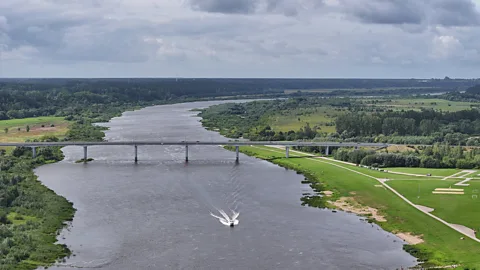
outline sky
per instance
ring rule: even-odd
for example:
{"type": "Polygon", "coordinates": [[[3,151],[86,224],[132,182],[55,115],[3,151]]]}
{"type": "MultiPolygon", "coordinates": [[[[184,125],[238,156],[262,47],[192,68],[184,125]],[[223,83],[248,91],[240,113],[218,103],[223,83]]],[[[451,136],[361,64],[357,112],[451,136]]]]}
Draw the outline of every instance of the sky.
{"type": "Polygon", "coordinates": [[[453,78],[480,78],[480,0],[0,0],[0,77],[216,77],[243,78],[247,77],[290,78],[442,78],[446,76],[453,78]]]}

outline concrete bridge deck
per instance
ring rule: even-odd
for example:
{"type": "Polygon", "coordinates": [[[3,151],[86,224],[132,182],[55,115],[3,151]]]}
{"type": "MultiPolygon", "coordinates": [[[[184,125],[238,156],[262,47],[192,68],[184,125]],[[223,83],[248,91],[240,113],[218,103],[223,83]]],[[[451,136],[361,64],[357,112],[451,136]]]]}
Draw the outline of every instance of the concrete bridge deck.
{"type": "Polygon", "coordinates": [[[239,161],[239,147],[242,146],[258,145],[269,146],[285,146],[286,154],[287,159],[289,156],[289,151],[290,147],[313,146],[320,147],[324,147],[326,156],[330,154],[330,147],[373,147],[380,149],[395,145],[400,146],[400,144],[376,143],[335,142],[322,142],[300,141],[251,141],[230,140],[226,141],[111,141],[89,142],[73,141],[51,142],[35,142],[13,143],[4,143],[0,142],[0,147],[32,147],[33,157],[36,157],[36,147],[51,147],[55,146],[59,147],[72,146],[80,146],[84,148],[84,154],[83,161],[86,162],[88,158],[87,150],[88,146],[134,146],[134,161],[138,163],[138,146],[166,146],[177,145],[185,147],[185,159],[188,163],[188,150],[189,146],[202,145],[214,145],[235,146],[236,148],[236,160],[239,161]]]}
{"type": "Polygon", "coordinates": [[[118,141],[84,142],[64,141],[66,142],[35,142],[13,143],[0,143],[0,146],[9,147],[7,146],[20,147],[20,146],[27,147],[63,146],[121,146],[128,145],[132,146],[159,145],[224,145],[237,146],[260,145],[270,145],[293,146],[317,146],[324,147],[328,146],[337,147],[354,147],[358,146],[369,147],[386,147],[394,144],[372,143],[328,142],[317,142],[295,141],[209,141],[211,142],[203,141],[118,141]]]}

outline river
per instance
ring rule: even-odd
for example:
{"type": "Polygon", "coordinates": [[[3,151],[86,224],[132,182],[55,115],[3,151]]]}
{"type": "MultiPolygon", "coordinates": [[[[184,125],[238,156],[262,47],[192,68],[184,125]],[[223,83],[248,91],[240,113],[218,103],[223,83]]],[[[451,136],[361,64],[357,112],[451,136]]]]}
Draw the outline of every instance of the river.
{"type": "MultiPolygon", "coordinates": [[[[117,270],[148,269],[391,269],[416,265],[416,259],[402,250],[403,241],[395,236],[363,221],[356,215],[302,206],[300,199],[303,193],[312,191],[308,185],[302,184],[303,176],[264,161],[241,155],[239,164],[235,164],[235,154],[218,146],[190,146],[188,166],[184,161],[185,151],[181,146],[138,147],[139,164],[134,164],[134,147],[116,146],[88,147],[89,156],[96,160],[87,164],[74,164],[84,155],[81,147],[64,147],[65,161],[37,168],[36,173],[44,184],[73,203],[77,211],[71,226],[59,235],[59,242],[67,244],[74,254],[62,264],[48,269],[92,268],[117,270]],[[238,226],[231,228],[223,225],[209,214],[216,209],[237,209],[240,213],[238,226]]],[[[105,124],[111,128],[106,133],[107,140],[223,140],[221,135],[204,129],[192,109],[205,107],[226,101],[216,101],[157,106],[126,113],[105,124]]]]}

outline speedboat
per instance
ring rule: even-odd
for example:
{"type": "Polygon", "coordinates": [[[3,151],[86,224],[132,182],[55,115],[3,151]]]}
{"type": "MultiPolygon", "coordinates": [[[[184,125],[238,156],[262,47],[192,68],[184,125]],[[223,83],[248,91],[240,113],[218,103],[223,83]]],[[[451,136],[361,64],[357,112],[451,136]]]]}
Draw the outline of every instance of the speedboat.
{"type": "Polygon", "coordinates": [[[238,220],[239,213],[232,210],[232,217],[230,217],[222,210],[218,210],[223,217],[221,217],[217,216],[212,213],[210,213],[213,217],[217,218],[221,223],[227,226],[234,227],[234,226],[238,225],[239,221],[238,220]]]}

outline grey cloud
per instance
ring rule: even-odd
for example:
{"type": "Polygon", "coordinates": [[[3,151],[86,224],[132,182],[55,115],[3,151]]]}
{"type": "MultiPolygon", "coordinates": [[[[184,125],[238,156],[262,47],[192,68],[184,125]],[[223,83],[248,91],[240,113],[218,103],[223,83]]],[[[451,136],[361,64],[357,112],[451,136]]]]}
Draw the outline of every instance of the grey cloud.
{"type": "Polygon", "coordinates": [[[405,24],[421,24],[425,18],[425,13],[423,9],[423,4],[418,0],[353,0],[355,1],[347,0],[342,0],[342,4],[345,8],[346,12],[363,22],[377,24],[392,24],[396,25],[405,24]]]}
{"type": "Polygon", "coordinates": [[[476,10],[475,5],[471,0],[437,0],[432,2],[432,19],[434,23],[439,24],[443,26],[459,26],[478,25],[480,22],[480,13],[476,10]]]}
{"type": "Polygon", "coordinates": [[[246,14],[254,12],[256,8],[257,2],[256,0],[190,0],[190,3],[193,9],[203,11],[215,13],[238,14],[246,14]]]}
{"type": "Polygon", "coordinates": [[[195,10],[203,11],[213,13],[236,14],[272,13],[281,14],[288,16],[297,16],[301,10],[315,9],[323,5],[324,0],[189,0],[190,6],[195,10]]]}
{"type": "MultiPolygon", "coordinates": [[[[425,0],[421,1],[417,0],[341,0],[342,6],[347,13],[364,23],[398,25],[405,27],[405,25],[439,25],[447,27],[454,26],[461,26],[478,25],[480,21],[480,14],[476,9],[473,0],[425,0]]],[[[420,28],[425,30],[425,27],[420,28]]],[[[412,29],[407,27],[406,29],[412,29]]]]}
{"type": "Polygon", "coordinates": [[[6,47],[11,51],[15,51],[19,48],[32,47],[38,51],[37,55],[48,61],[58,61],[62,62],[83,61],[130,62],[139,62],[147,60],[150,55],[155,53],[155,49],[143,42],[143,37],[151,28],[149,24],[130,20],[122,21],[109,20],[100,15],[99,2],[93,0],[86,4],[86,12],[76,12],[69,14],[76,7],[66,4],[58,3],[42,9],[17,8],[4,15],[8,22],[8,29],[3,33],[6,37],[6,47]]]}

